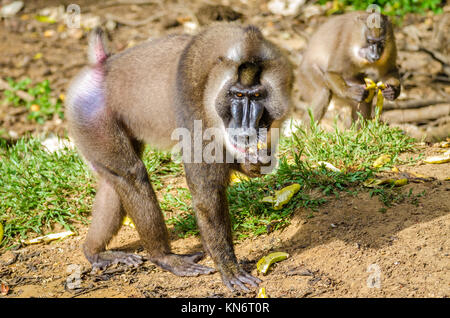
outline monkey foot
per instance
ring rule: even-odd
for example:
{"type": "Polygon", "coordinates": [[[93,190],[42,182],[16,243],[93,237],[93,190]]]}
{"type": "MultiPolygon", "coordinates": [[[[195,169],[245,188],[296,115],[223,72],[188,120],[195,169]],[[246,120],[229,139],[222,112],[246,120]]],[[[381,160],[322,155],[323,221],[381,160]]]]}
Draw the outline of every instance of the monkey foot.
{"type": "Polygon", "coordinates": [[[205,253],[200,252],[192,254],[187,255],[167,254],[160,257],[151,257],[150,260],[157,265],[166,270],[169,271],[178,276],[196,276],[204,274],[210,274],[216,271],[214,270],[216,269],[205,266],[196,263],[203,258],[204,254],[205,253]]]}
{"type": "Polygon", "coordinates": [[[258,278],[251,275],[240,269],[239,268],[238,273],[232,274],[226,274],[222,273],[222,278],[223,282],[230,291],[235,292],[239,290],[241,291],[248,292],[250,291],[248,287],[245,284],[249,285],[253,287],[257,287],[262,281],[258,278]]]}
{"type": "Polygon", "coordinates": [[[119,263],[127,265],[136,267],[140,265],[143,261],[141,256],[139,255],[117,251],[107,251],[100,253],[91,258],[88,258],[92,265],[92,269],[104,269],[110,265],[119,263]]]}

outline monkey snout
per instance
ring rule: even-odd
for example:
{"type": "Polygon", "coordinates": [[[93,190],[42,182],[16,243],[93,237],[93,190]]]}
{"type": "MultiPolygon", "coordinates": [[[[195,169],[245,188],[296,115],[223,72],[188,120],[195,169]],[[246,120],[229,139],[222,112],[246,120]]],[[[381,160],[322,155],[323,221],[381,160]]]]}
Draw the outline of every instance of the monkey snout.
{"type": "Polygon", "coordinates": [[[367,57],[370,63],[371,61],[371,63],[375,62],[380,59],[381,54],[383,49],[376,45],[372,45],[370,46],[369,47],[367,57]]]}

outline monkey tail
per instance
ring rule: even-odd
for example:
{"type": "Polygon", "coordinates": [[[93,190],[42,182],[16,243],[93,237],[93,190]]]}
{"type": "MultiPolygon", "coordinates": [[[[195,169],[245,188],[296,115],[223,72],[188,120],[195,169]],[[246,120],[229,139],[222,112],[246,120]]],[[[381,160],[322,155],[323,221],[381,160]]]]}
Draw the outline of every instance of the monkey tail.
{"type": "Polygon", "coordinates": [[[89,62],[93,65],[100,65],[104,63],[109,56],[109,53],[107,49],[105,36],[104,32],[100,27],[96,27],[91,33],[89,39],[89,43],[88,54],[89,62]]]}

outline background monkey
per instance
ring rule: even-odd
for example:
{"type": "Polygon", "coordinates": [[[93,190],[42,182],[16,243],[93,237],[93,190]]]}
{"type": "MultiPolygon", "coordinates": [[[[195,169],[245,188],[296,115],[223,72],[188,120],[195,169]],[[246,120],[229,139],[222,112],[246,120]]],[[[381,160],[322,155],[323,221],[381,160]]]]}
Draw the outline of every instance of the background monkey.
{"type": "Polygon", "coordinates": [[[234,253],[226,192],[231,170],[234,169],[253,174],[256,167],[265,164],[256,152],[256,162],[248,163],[249,149],[245,143],[246,138],[258,136],[257,129],[279,127],[289,109],[292,84],[292,69],[288,61],[273,44],[265,40],[257,28],[225,24],[213,26],[196,36],[176,35],[147,42],[112,56],[107,52],[101,30],[94,31],[89,44],[90,67],[80,73],[70,87],[66,106],[70,132],[79,149],[98,174],[98,189],[93,208],[93,218],[84,246],[84,253],[94,267],[104,267],[114,262],[136,265],[142,262],[139,256],[116,251],[105,251],[106,245],[117,232],[126,213],[130,215],[152,262],[177,275],[190,276],[213,273],[214,269],[197,264],[204,254],[178,255],[172,253],[164,220],[141,157],[144,143],[168,149],[175,144],[170,135],[176,127],[183,127],[193,132],[195,120],[202,120],[203,128],[216,127],[222,133],[214,140],[225,145],[220,151],[230,153],[234,158],[246,160],[242,163],[184,163],[185,171],[204,248],[214,261],[225,285],[230,289],[248,290],[246,285],[255,286],[261,281],[241,269],[234,253]],[[238,128],[243,140],[227,133],[227,128],[238,128]]]}
{"type": "MultiPolygon", "coordinates": [[[[381,81],[385,83],[387,87],[382,92],[384,97],[389,100],[395,100],[400,93],[399,73],[396,64],[397,53],[392,25],[386,16],[377,13],[359,12],[352,12],[331,18],[320,27],[312,36],[302,59],[297,80],[301,96],[311,109],[315,120],[320,121],[324,115],[332,98],[343,101],[352,107],[352,119],[356,121],[358,111],[366,119],[371,117],[372,109],[372,103],[364,102],[368,94],[363,77],[368,77],[376,82],[381,81]],[[378,17],[379,25],[375,23],[374,17],[378,17]]],[[[305,122],[309,122],[309,114],[305,114],[305,122]]]]}

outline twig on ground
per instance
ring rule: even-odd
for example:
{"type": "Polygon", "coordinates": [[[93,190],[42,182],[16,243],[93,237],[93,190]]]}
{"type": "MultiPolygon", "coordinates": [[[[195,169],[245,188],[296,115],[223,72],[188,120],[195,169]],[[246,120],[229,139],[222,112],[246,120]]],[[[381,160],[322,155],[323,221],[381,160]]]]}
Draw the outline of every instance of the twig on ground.
{"type": "Polygon", "coordinates": [[[450,99],[438,100],[434,99],[430,99],[428,100],[410,100],[404,101],[388,102],[390,101],[385,102],[384,107],[385,110],[400,109],[412,109],[424,107],[432,105],[443,104],[450,103],[450,99]]]}
{"type": "Polygon", "coordinates": [[[118,23],[125,25],[134,27],[141,26],[145,25],[159,18],[160,18],[166,14],[165,12],[159,12],[143,20],[135,21],[137,20],[131,20],[121,17],[119,17],[109,13],[105,14],[105,18],[109,20],[112,20],[118,23]]]}
{"type": "MultiPolygon", "coordinates": [[[[20,90],[15,90],[15,94],[24,100],[30,102],[34,100],[34,97],[27,93],[27,92],[20,90]]],[[[0,90],[13,90],[13,89],[9,84],[9,83],[0,78],[0,90]]]]}

